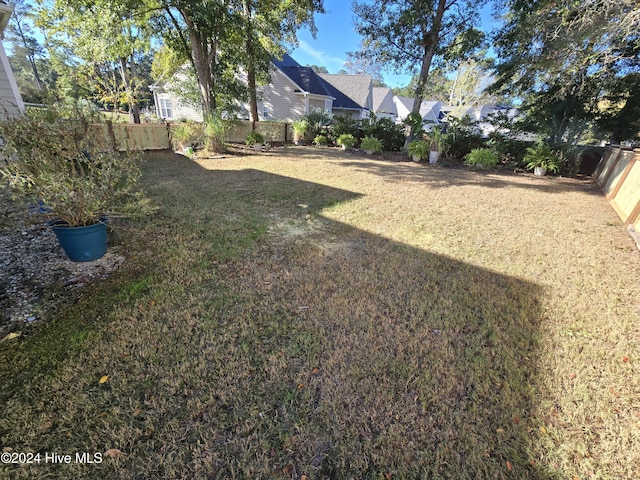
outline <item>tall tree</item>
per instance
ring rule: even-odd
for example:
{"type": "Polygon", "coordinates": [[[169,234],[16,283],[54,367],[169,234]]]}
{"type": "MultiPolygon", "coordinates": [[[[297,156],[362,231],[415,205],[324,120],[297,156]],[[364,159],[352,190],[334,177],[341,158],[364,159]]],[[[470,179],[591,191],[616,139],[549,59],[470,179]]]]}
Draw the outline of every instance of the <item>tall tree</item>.
{"type": "MultiPolygon", "coordinates": [[[[496,68],[497,80],[491,90],[520,95],[528,99],[533,111],[535,105],[563,106],[563,116],[572,120],[559,123],[567,126],[565,132],[554,132],[555,141],[573,141],[580,137],[573,134],[571,125],[586,125],[585,119],[597,120],[602,117],[601,100],[614,97],[617,88],[630,82],[638,86],[636,73],[640,73],[640,6],[636,0],[540,0],[534,3],[524,0],[503,0],[502,5],[505,10],[505,23],[497,34],[495,43],[500,60],[496,68]]],[[[615,125],[616,110],[621,115],[628,115],[630,110],[640,114],[632,89],[625,87],[617,102],[607,113],[608,122],[601,123],[602,127],[615,125]]],[[[555,117],[546,120],[558,124],[555,117]]],[[[550,125],[539,125],[549,131],[550,125]]]]}
{"type": "Polygon", "coordinates": [[[33,75],[33,80],[37,90],[43,90],[43,84],[36,61],[44,56],[44,50],[34,35],[32,22],[30,16],[32,7],[27,0],[15,0],[12,4],[14,9],[6,30],[6,40],[14,45],[14,56],[19,52],[25,57],[29,64],[33,75]]]}
{"type": "Polygon", "coordinates": [[[346,71],[351,74],[361,74],[370,75],[372,78],[375,86],[384,86],[383,69],[383,64],[376,60],[374,52],[367,52],[368,45],[370,49],[371,44],[362,42],[360,46],[360,50],[355,52],[348,52],[347,54],[348,58],[345,67],[346,71]]]}
{"type": "Polygon", "coordinates": [[[242,57],[242,64],[246,70],[251,119],[258,122],[257,91],[257,82],[266,83],[269,78],[270,60],[274,57],[281,57],[286,51],[287,45],[297,45],[297,30],[303,26],[307,26],[315,36],[314,13],[324,13],[323,0],[242,0],[242,15],[244,23],[244,49],[242,57]]]}
{"type": "MultiPolygon", "coordinates": [[[[447,53],[460,55],[478,46],[480,37],[474,27],[479,21],[479,9],[487,0],[381,0],[373,4],[355,1],[352,7],[356,16],[356,28],[364,38],[366,56],[370,56],[380,63],[392,66],[398,71],[405,70],[419,74],[414,94],[413,112],[419,112],[430,70],[435,56],[447,53]]],[[[410,126],[407,131],[406,144],[411,138],[410,126]]]]}
{"type": "Polygon", "coordinates": [[[84,69],[88,68],[96,74],[113,69],[118,72],[119,79],[129,110],[131,123],[140,123],[138,100],[142,87],[138,67],[141,56],[150,50],[150,33],[147,29],[149,16],[147,3],[130,0],[55,0],[51,6],[43,6],[38,9],[38,25],[46,31],[51,49],[57,52],[59,57],[66,54],[70,62],[84,69]]]}

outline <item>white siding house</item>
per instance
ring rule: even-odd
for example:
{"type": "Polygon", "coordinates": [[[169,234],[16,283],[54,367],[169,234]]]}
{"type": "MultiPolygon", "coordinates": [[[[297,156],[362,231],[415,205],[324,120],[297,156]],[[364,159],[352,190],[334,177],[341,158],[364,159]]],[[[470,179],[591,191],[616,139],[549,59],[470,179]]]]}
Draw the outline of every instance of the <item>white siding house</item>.
{"type": "MultiPolygon", "coordinates": [[[[441,108],[441,102],[437,101],[427,101],[423,100],[421,104],[419,112],[422,118],[423,124],[435,124],[439,123],[439,116],[441,108]]],[[[414,99],[412,98],[400,96],[394,96],[393,99],[396,111],[398,122],[402,122],[409,114],[412,110],[414,99]]]]}
{"type": "Polygon", "coordinates": [[[393,94],[391,89],[387,87],[372,87],[373,110],[378,118],[388,118],[395,122],[397,119],[397,114],[393,98],[393,94]]]}
{"type": "Polygon", "coordinates": [[[14,115],[24,111],[24,104],[19,91],[3,45],[4,31],[11,15],[13,8],[5,3],[4,1],[0,0],[0,118],[10,115],[14,115]]]}

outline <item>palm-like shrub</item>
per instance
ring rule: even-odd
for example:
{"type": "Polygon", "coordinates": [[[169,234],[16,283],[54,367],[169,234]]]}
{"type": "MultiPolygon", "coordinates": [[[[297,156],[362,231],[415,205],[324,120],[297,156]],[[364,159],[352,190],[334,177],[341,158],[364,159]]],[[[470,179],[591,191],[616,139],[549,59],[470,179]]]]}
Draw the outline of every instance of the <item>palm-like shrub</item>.
{"type": "Polygon", "coordinates": [[[465,156],[465,164],[473,166],[478,166],[484,168],[495,168],[499,160],[499,157],[497,153],[489,149],[475,149],[465,156]]]}
{"type": "Polygon", "coordinates": [[[429,158],[430,147],[430,143],[425,140],[421,139],[419,140],[415,140],[410,143],[407,148],[408,154],[417,159],[422,160],[429,158]]]}
{"type": "Polygon", "coordinates": [[[540,167],[552,173],[556,173],[559,171],[561,164],[560,160],[556,154],[550,146],[542,140],[538,140],[533,147],[527,147],[525,155],[522,161],[526,162],[526,169],[532,170],[536,167],[540,167]]]}
{"type": "Polygon", "coordinates": [[[373,153],[382,151],[382,142],[378,139],[374,137],[364,137],[361,142],[361,149],[367,152],[373,153]]]}

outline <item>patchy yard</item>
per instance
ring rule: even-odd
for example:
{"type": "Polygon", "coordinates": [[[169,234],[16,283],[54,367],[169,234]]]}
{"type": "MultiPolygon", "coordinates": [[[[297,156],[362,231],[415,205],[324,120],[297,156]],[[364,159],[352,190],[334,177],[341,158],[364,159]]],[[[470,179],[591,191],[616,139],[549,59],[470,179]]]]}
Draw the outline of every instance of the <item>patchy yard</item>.
{"type": "Polygon", "coordinates": [[[128,260],[105,281],[93,284],[23,336],[0,343],[0,442],[7,452],[105,453],[102,463],[0,465],[0,476],[11,478],[267,478],[628,479],[640,477],[640,341],[639,252],[603,196],[587,181],[394,162],[326,149],[291,148],[266,154],[195,162],[169,154],[148,155],[145,166],[146,203],[154,212],[141,220],[115,219],[113,242],[128,260]]]}

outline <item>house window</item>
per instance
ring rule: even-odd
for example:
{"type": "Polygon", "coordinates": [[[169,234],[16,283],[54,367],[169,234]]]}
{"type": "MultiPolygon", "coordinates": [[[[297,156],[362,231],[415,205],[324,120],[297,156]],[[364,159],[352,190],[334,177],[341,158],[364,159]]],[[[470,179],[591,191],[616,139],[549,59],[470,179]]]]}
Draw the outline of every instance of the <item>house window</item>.
{"type": "Polygon", "coordinates": [[[172,107],[170,99],[166,98],[160,98],[159,100],[160,114],[161,118],[165,119],[169,118],[167,119],[173,118],[172,115],[172,107]]]}
{"type": "Polygon", "coordinates": [[[270,107],[266,105],[263,105],[263,118],[265,119],[269,119],[270,117],[270,107]]]}
{"type": "Polygon", "coordinates": [[[328,99],[326,100],[325,101],[325,112],[327,113],[331,113],[332,109],[332,101],[328,99]]]}

